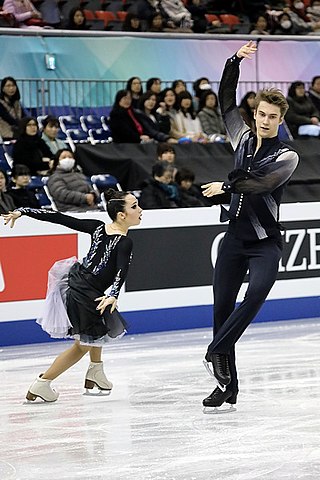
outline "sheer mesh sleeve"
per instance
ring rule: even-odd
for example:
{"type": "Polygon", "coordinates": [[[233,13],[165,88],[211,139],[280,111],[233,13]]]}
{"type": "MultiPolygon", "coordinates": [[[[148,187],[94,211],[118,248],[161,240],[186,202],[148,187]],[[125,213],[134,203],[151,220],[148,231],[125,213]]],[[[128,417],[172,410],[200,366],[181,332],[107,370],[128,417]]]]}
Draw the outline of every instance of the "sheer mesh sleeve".
{"type": "Polygon", "coordinates": [[[22,207],[15,210],[19,210],[22,214],[35,219],[49,222],[62,225],[74,230],[82,232],[91,234],[95,231],[97,227],[104,223],[102,221],[91,219],[80,219],[66,215],[56,211],[42,209],[24,208],[22,207]]]}
{"type": "Polygon", "coordinates": [[[236,149],[244,133],[250,131],[249,127],[245,124],[236,104],[236,90],[240,73],[240,65],[241,59],[235,55],[227,60],[220,83],[219,92],[219,98],[220,106],[223,118],[230,141],[234,150],[236,149]]]}
{"type": "Polygon", "coordinates": [[[132,255],[132,240],[127,237],[123,237],[121,241],[117,244],[117,253],[116,270],[117,272],[112,286],[108,296],[112,296],[118,298],[121,288],[127,276],[128,270],[132,255]]]}
{"type": "Polygon", "coordinates": [[[281,185],[287,182],[293,173],[298,164],[299,157],[296,152],[290,150],[283,153],[278,157],[277,161],[263,166],[261,168],[253,169],[249,172],[242,169],[233,170],[229,175],[229,181],[224,184],[227,188],[223,188],[232,193],[255,194],[263,194],[272,192],[281,185]]]}

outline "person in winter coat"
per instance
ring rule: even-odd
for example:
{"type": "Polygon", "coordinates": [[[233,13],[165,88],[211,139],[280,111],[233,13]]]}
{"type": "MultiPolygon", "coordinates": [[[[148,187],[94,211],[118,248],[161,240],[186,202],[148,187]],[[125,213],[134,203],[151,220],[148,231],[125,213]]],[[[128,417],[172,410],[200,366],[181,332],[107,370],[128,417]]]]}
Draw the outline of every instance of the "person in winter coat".
{"type": "Polygon", "coordinates": [[[180,206],[178,191],[178,189],[176,185],[172,183],[173,179],[173,166],[167,162],[164,161],[160,161],[152,166],[152,178],[146,181],[142,189],[139,201],[141,208],[146,209],[163,209],[176,208],[180,206]]]}
{"type": "Polygon", "coordinates": [[[88,182],[85,176],[81,173],[75,170],[75,160],[71,151],[64,149],[57,152],[53,160],[52,173],[47,182],[48,189],[55,203],[58,210],[62,212],[69,211],[75,211],[80,212],[89,211],[97,209],[96,202],[97,199],[92,187],[88,182]]]}
{"type": "Polygon", "coordinates": [[[14,144],[12,152],[13,160],[13,165],[20,164],[26,165],[30,171],[30,175],[45,175],[49,169],[49,162],[53,155],[51,151],[44,141],[40,138],[39,133],[37,120],[32,117],[24,117],[20,123],[18,141],[14,144]]]}
{"type": "Polygon", "coordinates": [[[285,118],[287,125],[293,137],[297,138],[299,134],[299,127],[303,125],[319,125],[320,121],[320,114],[308,96],[306,95],[304,83],[301,81],[297,81],[292,83],[288,91],[287,99],[289,106],[289,108],[285,118]]]}

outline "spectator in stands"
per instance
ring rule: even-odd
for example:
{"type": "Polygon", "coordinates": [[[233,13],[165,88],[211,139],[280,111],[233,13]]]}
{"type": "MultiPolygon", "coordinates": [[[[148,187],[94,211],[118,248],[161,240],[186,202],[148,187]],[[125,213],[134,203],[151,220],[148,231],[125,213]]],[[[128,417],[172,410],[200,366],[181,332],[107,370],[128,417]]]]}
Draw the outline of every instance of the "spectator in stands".
{"type": "Polygon", "coordinates": [[[113,141],[116,143],[137,143],[149,141],[150,137],[144,133],[144,130],[142,125],[138,119],[131,105],[132,101],[131,93],[127,90],[119,90],[116,95],[114,104],[110,114],[109,125],[111,130],[113,141]]]}
{"type": "Polygon", "coordinates": [[[173,179],[175,179],[175,175],[178,170],[175,164],[176,156],[176,154],[173,146],[172,143],[159,143],[157,147],[157,160],[160,161],[165,161],[169,163],[173,168],[172,175],[173,175],[173,179]]]}
{"type": "Polygon", "coordinates": [[[151,91],[157,95],[157,96],[160,94],[161,90],[161,79],[157,77],[151,77],[153,78],[149,78],[146,82],[146,91],[151,91]]]}
{"type": "Polygon", "coordinates": [[[245,122],[251,129],[254,133],[256,131],[255,120],[254,118],[255,104],[256,93],[253,91],[248,91],[244,96],[241,101],[239,107],[239,111],[242,117],[245,122]]]}
{"type": "Polygon", "coordinates": [[[20,93],[16,81],[13,77],[6,77],[1,80],[0,95],[0,136],[5,140],[11,140],[17,137],[19,122],[24,116],[24,111],[20,102],[20,93]]]}
{"type": "Polygon", "coordinates": [[[13,166],[12,172],[12,176],[11,180],[12,184],[8,190],[8,195],[10,195],[14,203],[17,208],[21,207],[40,208],[40,204],[34,192],[28,189],[28,186],[31,180],[29,168],[25,165],[17,164],[13,166]]]}
{"type": "Polygon", "coordinates": [[[168,162],[161,161],[153,165],[152,170],[152,178],[146,181],[142,188],[141,194],[139,200],[140,208],[147,209],[161,209],[176,208],[180,206],[178,191],[178,189],[176,185],[172,183],[173,179],[173,168],[168,162]]]}
{"type": "Polygon", "coordinates": [[[126,16],[126,17],[123,23],[122,28],[123,31],[132,32],[141,32],[141,26],[139,17],[135,14],[129,12],[126,16]]]}
{"type": "Polygon", "coordinates": [[[183,0],[161,0],[161,8],[167,17],[168,19],[168,26],[171,26],[170,21],[176,26],[180,27],[181,31],[189,32],[193,33],[192,29],[193,23],[190,12],[185,8],[183,0]]]}
{"type": "Polygon", "coordinates": [[[176,107],[177,112],[171,120],[171,134],[174,138],[182,140],[186,138],[193,142],[200,142],[198,141],[207,142],[207,137],[203,131],[200,121],[194,110],[192,100],[192,96],[188,91],[182,92],[177,96],[176,107]]]}
{"type": "Polygon", "coordinates": [[[42,21],[42,14],[38,11],[30,0],[4,0],[3,5],[3,9],[7,12],[13,15],[16,21],[17,25],[21,28],[30,28],[28,27],[36,28],[40,28],[44,25],[42,21]]]}
{"type": "Polygon", "coordinates": [[[132,77],[127,81],[126,90],[127,90],[131,93],[132,101],[131,106],[132,104],[132,108],[138,108],[139,106],[139,100],[143,92],[142,84],[140,78],[138,77],[132,77]]]}
{"type": "Polygon", "coordinates": [[[175,94],[176,95],[187,90],[186,85],[186,84],[183,80],[179,79],[172,81],[172,88],[175,94]]]}
{"type": "Polygon", "coordinates": [[[194,81],[193,86],[194,95],[193,96],[193,103],[195,111],[199,111],[199,101],[204,91],[213,89],[211,87],[210,80],[206,77],[200,77],[200,78],[194,81]]]}
{"type": "Polygon", "coordinates": [[[130,7],[128,11],[135,14],[140,18],[138,19],[146,20],[148,21],[151,17],[160,12],[159,4],[159,0],[136,0],[130,7]]]}
{"type": "Polygon", "coordinates": [[[193,25],[192,29],[194,33],[205,33],[207,29],[208,23],[206,16],[207,10],[206,6],[202,0],[187,0],[185,4],[187,9],[190,13],[192,21],[193,21],[193,25]]]}
{"type": "Polygon", "coordinates": [[[83,212],[97,209],[97,199],[96,194],[84,175],[76,169],[76,164],[73,153],[65,148],[57,152],[54,157],[53,164],[47,183],[48,188],[58,210],[62,212],[67,211],[72,211],[83,212]]]}
{"type": "Polygon", "coordinates": [[[162,115],[167,114],[170,118],[170,134],[171,138],[175,138],[172,131],[172,123],[177,113],[176,108],[176,96],[172,88],[168,87],[161,91],[158,97],[158,104],[157,113],[162,115]]]}
{"type": "Polygon", "coordinates": [[[170,118],[166,111],[159,113],[155,111],[157,102],[157,98],[155,94],[149,91],[142,95],[140,99],[139,108],[135,113],[139,121],[143,127],[143,131],[151,138],[159,142],[165,142],[169,141],[174,142],[175,140],[171,138],[169,134],[171,126],[170,122],[170,118]]]}
{"type": "Polygon", "coordinates": [[[52,155],[51,151],[44,141],[40,137],[38,131],[38,125],[36,119],[32,117],[25,117],[20,121],[19,132],[19,136],[17,142],[14,144],[12,153],[14,165],[19,164],[23,164],[28,167],[32,175],[45,175],[49,168],[49,162],[52,155]]]}
{"type": "Polygon", "coordinates": [[[87,26],[86,18],[83,9],[78,7],[75,7],[70,10],[67,24],[65,28],[69,30],[87,30],[91,28],[88,24],[87,26]]]}
{"type": "Polygon", "coordinates": [[[278,19],[272,31],[272,34],[277,35],[300,35],[305,33],[305,29],[292,21],[291,18],[288,13],[283,13],[278,16],[278,19]]]}
{"type": "Polygon", "coordinates": [[[258,15],[258,16],[255,22],[254,29],[250,31],[250,34],[255,35],[268,35],[270,34],[270,30],[268,24],[268,20],[266,15],[258,15]]]}
{"type": "Polygon", "coordinates": [[[311,86],[308,92],[310,100],[311,100],[318,111],[319,113],[320,111],[320,76],[317,76],[313,77],[311,86]]]}
{"type": "Polygon", "coordinates": [[[320,27],[320,22],[312,22],[308,17],[306,11],[305,3],[301,0],[289,0],[289,5],[283,9],[289,16],[293,24],[299,27],[301,34],[309,34],[317,31],[320,27]]]}
{"type": "Polygon", "coordinates": [[[59,7],[59,0],[44,0],[39,2],[39,10],[42,16],[43,21],[48,25],[54,28],[59,28],[61,21],[61,19],[59,7]]]}
{"type": "Polygon", "coordinates": [[[312,22],[318,24],[320,21],[320,0],[311,0],[309,5],[306,10],[307,13],[306,14],[307,18],[312,22]]]}
{"type": "Polygon", "coordinates": [[[14,210],[16,206],[11,196],[7,193],[7,189],[8,179],[7,174],[4,170],[0,169],[0,214],[7,213],[14,210]]]}
{"type": "Polygon", "coordinates": [[[148,20],[148,31],[152,32],[161,33],[165,31],[166,23],[164,18],[161,14],[160,12],[155,12],[148,20]]]}
{"type": "Polygon", "coordinates": [[[66,143],[62,140],[57,137],[60,128],[58,119],[56,117],[48,115],[42,122],[43,129],[42,132],[42,138],[47,145],[51,151],[53,155],[60,149],[66,149],[67,147],[66,143]]]}
{"type": "Polygon", "coordinates": [[[198,116],[200,120],[202,128],[204,133],[209,137],[210,141],[225,141],[226,139],[224,123],[222,119],[221,113],[218,104],[218,99],[216,93],[211,90],[207,90],[202,93],[200,99],[198,116]]]}
{"type": "Polygon", "coordinates": [[[178,186],[179,194],[179,206],[184,208],[189,207],[196,207],[207,206],[207,205],[203,196],[200,188],[194,185],[195,176],[194,172],[186,168],[182,168],[177,171],[175,178],[175,182],[178,186]]]}
{"type": "Polygon", "coordinates": [[[306,94],[305,89],[305,84],[301,81],[297,81],[292,83],[288,91],[287,99],[289,106],[289,108],[285,116],[285,120],[293,138],[297,138],[299,135],[299,127],[307,125],[313,125],[318,126],[320,122],[320,114],[310,99],[306,94]]]}

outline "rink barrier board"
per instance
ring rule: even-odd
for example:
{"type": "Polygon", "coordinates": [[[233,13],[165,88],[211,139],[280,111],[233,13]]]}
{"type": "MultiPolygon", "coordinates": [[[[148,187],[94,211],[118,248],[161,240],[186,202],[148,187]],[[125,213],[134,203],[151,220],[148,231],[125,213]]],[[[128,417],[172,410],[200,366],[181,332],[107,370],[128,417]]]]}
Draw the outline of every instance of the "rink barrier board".
{"type": "MultiPolygon", "coordinates": [[[[212,325],[212,315],[213,311],[212,306],[208,305],[201,306],[163,309],[129,312],[123,312],[124,317],[128,323],[128,335],[199,328],[210,328],[212,325]]],[[[306,297],[308,298],[269,300],[266,301],[253,323],[260,322],[274,322],[284,320],[294,320],[306,318],[307,311],[307,318],[320,318],[320,297],[306,297]]],[[[60,341],[66,341],[64,340],[51,339],[34,320],[23,320],[14,322],[0,322],[0,347],[8,346],[60,341]]]]}
{"type": "MultiPolygon", "coordinates": [[[[212,208],[148,211],[144,212],[142,225],[129,231],[134,243],[134,257],[125,286],[120,294],[119,309],[128,321],[130,334],[210,327],[212,320],[212,266],[215,262],[219,244],[225,234],[226,226],[219,223],[220,208],[212,208]]],[[[12,230],[0,225],[0,346],[43,342],[51,340],[33,320],[40,317],[45,294],[47,270],[55,260],[76,254],[80,259],[86,254],[91,238],[60,226],[23,217],[12,230]],[[29,255],[21,255],[24,250],[29,255]]],[[[277,280],[256,320],[258,322],[320,317],[320,203],[306,204],[284,204],[281,213],[281,222],[286,226],[284,253],[277,280]]],[[[76,214],[80,218],[100,218],[106,221],[106,213],[92,214],[76,214]]],[[[244,283],[237,300],[242,300],[246,287],[244,283]]]]}

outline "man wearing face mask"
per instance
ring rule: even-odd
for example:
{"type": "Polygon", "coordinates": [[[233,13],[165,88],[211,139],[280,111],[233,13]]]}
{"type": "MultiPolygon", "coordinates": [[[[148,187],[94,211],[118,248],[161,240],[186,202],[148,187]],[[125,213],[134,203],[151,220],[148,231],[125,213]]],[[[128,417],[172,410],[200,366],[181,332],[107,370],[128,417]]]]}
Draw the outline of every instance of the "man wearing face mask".
{"type": "Polygon", "coordinates": [[[51,170],[51,174],[48,180],[47,185],[50,193],[59,211],[63,212],[67,211],[80,212],[98,209],[96,203],[96,196],[91,186],[87,181],[86,177],[80,172],[75,169],[75,160],[72,152],[65,149],[61,149],[55,154],[51,170]]]}

